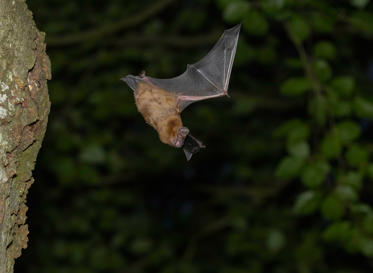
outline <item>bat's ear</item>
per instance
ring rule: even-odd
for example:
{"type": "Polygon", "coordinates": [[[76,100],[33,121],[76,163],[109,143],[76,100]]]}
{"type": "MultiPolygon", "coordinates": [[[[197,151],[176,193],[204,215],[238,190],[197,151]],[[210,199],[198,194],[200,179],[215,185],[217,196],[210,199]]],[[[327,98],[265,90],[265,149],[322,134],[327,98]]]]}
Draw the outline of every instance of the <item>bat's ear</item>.
{"type": "Polygon", "coordinates": [[[131,75],[128,75],[120,79],[125,82],[126,82],[129,87],[134,91],[135,91],[137,86],[138,82],[142,80],[140,77],[135,76],[131,75]]]}

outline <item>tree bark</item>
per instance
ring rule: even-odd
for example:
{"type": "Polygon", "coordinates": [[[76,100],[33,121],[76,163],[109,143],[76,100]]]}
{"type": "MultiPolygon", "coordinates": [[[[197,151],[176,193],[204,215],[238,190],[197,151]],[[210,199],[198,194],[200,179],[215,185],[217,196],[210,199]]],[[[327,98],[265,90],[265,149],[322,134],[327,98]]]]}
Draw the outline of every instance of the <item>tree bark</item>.
{"type": "Polygon", "coordinates": [[[27,246],[28,227],[25,223],[27,207],[25,203],[28,190],[33,182],[32,173],[40,146],[45,133],[50,106],[47,87],[47,80],[51,78],[50,65],[49,59],[45,52],[44,34],[38,31],[32,18],[32,14],[28,9],[24,0],[0,0],[0,273],[8,273],[13,272],[15,259],[21,255],[21,250],[27,246]]]}

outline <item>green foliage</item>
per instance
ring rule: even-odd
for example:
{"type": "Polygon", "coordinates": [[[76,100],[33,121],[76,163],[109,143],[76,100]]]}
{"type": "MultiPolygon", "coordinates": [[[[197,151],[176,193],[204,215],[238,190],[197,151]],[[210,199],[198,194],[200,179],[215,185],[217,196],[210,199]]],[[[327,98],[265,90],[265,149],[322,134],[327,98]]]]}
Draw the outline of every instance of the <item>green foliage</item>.
{"type": "Polygon", "coordinates": [[[319,208],[321,200],[321,198],[320,194],[314,191],[305,191],[297,196],[295,203],[293,208],[295,213],[305,215],[310,214],[314,212],[319,208]]]}
{"type": "Polygon", "coordinates": [[[303,18],[299,16],[294,14],[290,20],[289,23],[289,30],[291,34],[295,39],[298,43],[300,43],[307,39],[310,35],[310,28],[307,21],[303,18]]]}
{"type": "Polygon", "coordinates": [[[338,76],[340,77],[336,77],[331,81],[331,85],[333,89],[339,96],[343,97],[347,97],[351,95],[354,90],[355,86],[355,82],[353,78],[348,76],[338,76]]]}
{"type": "Polygon", "coordinates": [[[292,96],[293,95],[298,95],[302,94],[308,90],[310,89],[311,85],[308,79],[304,77],[298,77],[296,78],[292,78],[284,82],[281,88],[281,92],[286,95],[292,96]]]}
{"type": "Polygon", "coordinates": [[[321,0],[252,0],[174,1],[170,0],[142,1],[56,1],[34,0],[28,2],[40,29],[46,32],[47,46],[53,69],[53,79],[49,84],[52,106],[47,136],[37,163],[36,180],[28,196],[30,235],[29,247],[18,261],[16,272],[35,273],[54,272],[58,273],[153,272],[170,273],[319,272],[360,273],[373,271],[370,260],[373,256],[373,204],[370,197],[373,193],[373,123],[372,62],[370,56],[373,34],[373,1],[363,0],[329,1],[321,0]],[[230,99],[221,98],[192,105],[183,113],[183,123],[200,139],[208,146],[187,163],[181,151],[160,143],[156,132],[143,121],[135,106],[132,91],[119,79],[127,74],[138,74],[144,69],[149,76],[164,78],[173,77],[183,72],[187,63],[193,63],[208,52],[223,30],[238,23],[243,23],[229,89],[230,99]]]}
{"type": "Polygon", "coordinates": [[[330,42],[328,41],[319,41],[321,42],[317,42],[314,47],[314,54],[316,57],[328,59],[334,59],[336,55],[336,49],[334,45],[330,42]]]}
{"type": "Polygon", "coordinates": [[[293,178],[297,176],[300,170],[303,165],[303,159],[295,156],[291,157],[289,156],[284,158],[280,161],[275,173],[277,177],[284,179],[288,179],[293,178]]]}
{"type": "Polygon", "coordinates": [[[333,196],[329,196],[322,202],[321,209],[322,214],[325,218],[330,219],[336,220],[341,218],[343,216],[344,212],[344,207],[342,201],[337,198],[333,196]]]}
{"type": "Polygon", "coordinates": [[[325,181],[326,177],[326,176],[330,170],[330,165],[325,161],[319,160],[317,161],[311,162],[307,164],[302,173],[301,178],[301,179],[305,186],[309,187],[310,188],[315,188],[319,186],[325,181]]]}
{"type": "Polygon", "coordinates": [[[251,11],[244,17],[243,22],[242,20],[244,30],[245,30],[249,33],[255,35],[264,35],[267,33],[268,29],[268,24],[266,20],[260,12],[255,11],[251,11]]]}
{"type": "Polygon", "coordinates": [[[232,23],[236,23],[242,20],[246,13],[250,8],[250,4],[246,1],[242,0],[234,0],[236,1],[232,1],[225,7],[223,15],[225,20],[228,22],[232,23]]]}

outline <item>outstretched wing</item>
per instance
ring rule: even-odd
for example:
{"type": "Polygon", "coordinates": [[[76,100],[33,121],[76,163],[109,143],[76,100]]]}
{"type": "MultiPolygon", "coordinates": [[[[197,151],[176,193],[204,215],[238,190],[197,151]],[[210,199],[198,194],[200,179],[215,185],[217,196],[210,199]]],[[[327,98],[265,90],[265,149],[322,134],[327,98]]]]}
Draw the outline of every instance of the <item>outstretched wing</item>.
{"type": "Polygon", "coordinates": [[[139,81],[146,81],[151,84],[167,91],[177,93],[179,104],[179,112],[183,111],[188,105],[196,101],[222,96],[227,95],[230,77],[239,35],[240,24],[230,29],[226,30],[215,45],[206,56],[196,63],[189,65],[184,73],[176,77],[168,79],[161,79],[145,76],[141,77],[129,75],[122,78],[134,91],[139,81]]]}

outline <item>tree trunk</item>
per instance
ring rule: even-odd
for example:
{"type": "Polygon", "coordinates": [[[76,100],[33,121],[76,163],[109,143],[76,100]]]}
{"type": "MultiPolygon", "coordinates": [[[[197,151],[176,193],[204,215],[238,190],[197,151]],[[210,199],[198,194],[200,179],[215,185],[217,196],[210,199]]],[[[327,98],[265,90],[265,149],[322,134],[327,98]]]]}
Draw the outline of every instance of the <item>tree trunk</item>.
{"type": "Polygon", "coordinates": [[[44,33],[38,32],[32,17],[32,13],[28,10],[24,0],[0,0],[0,273],[12,273],[15,259],[21,255],[21,250],[27,246],[28,227],[25,223],[27,207],[25,203],[28,190],[33,181],[32,174],[36,159],[46,128],[50,104],[47,87],[47,79],[51,78],[49,57],[45,54],[44,33]]]}

